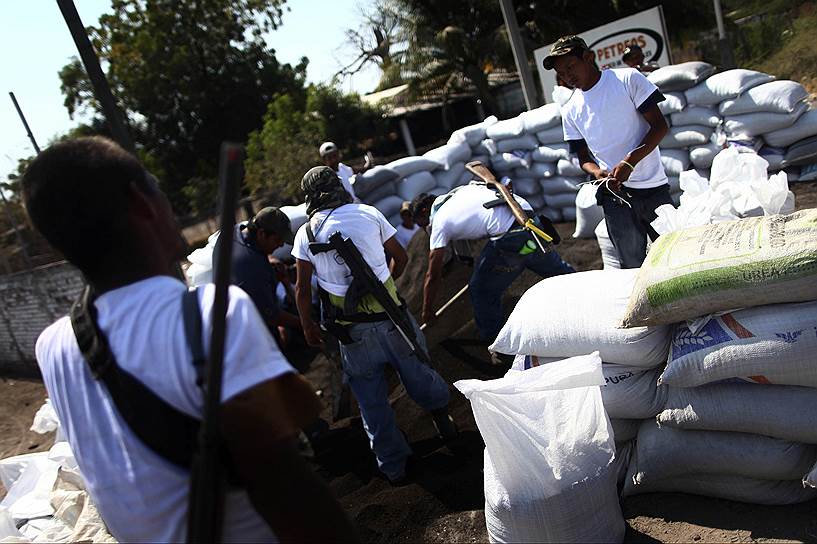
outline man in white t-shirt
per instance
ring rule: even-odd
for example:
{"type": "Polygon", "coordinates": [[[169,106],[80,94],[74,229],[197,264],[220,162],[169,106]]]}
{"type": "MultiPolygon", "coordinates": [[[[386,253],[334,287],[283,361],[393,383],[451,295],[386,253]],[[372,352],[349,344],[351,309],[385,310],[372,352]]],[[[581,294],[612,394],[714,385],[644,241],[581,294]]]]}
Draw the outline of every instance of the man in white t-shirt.
{"type": "Polygon", "coordinates": [[[354,192],[350,179],[353,175],[365,172],[371,167],[371,155],[367,152],[363,168],[356,170],[340,161],[340,152],[337,146],[334,142],[324,142],[319,149],[320,156],[325,165],[332,169],[338,176],[341,181],[344,188],[350,195],[355,202],[359,201],[354,192]]]}
{"type": "MultiPolygon", "coordinates": [[[[496,192],[483,183],[475,181],[438,197],[422,193],[411,202],[411,210],[417,224],[422,227],[431,226],[429,262],[425,279],[422,318],[425,323],[430,323],[435,318],[434,305],[441,280],[446,246],[452,241],[490,238],[476,262],[469,286],[476,324],[483,340],[493,342],[505,321],[501,301],[502,294],[526,268],[544,277],[576,272],[571,266],[563,261],[554,249],[542,254],[528,233],[519,228],[509,206],[502,204],[496,192]]],[[[513,196],[524,210],[533,212],[530,204],[518,195],[513,196]]]]}
{"type": "Polygon", "coordinates": [[[658,236],[649,224],[656,218],[655,209],[662,204],[672,204],[667,177],[664,171],[657,146],[669,129],[657,105],[665,98],[643,74],[632,68],[599,70],[590,51],[583,40],[576,36],[565,36],[556,42],[543,62],[545,69],[555,69],[558,76],[576,90],[562,109],[563,132],[572,152],[577,153],[582,168],[598,180],[607,180],[597,193],[597,198],[604,211],[608,231],[623,268],[640,268],[646,254],[647,237],[654,239],[658,236]]]}
{"type": "MultiPolygon", "coordinates": [[[[182,315],[186,287],[173,273],[185,245],[167,199],[136,159],[110,140],[97,137],[72,140],[52,145],[32,162],[23,179],[23,198],[31,220],[44,237],[82,272],[89,284],[87,303],[74,306],[87,308],[92,329],[64,316],[46,329],[37,340],[36,355],[48,393],[83,475],[91,497],[113,536],[120,542],[180,542],[186,539],[191,465],[179,462],[145,433],[145,427],[170,438],[180,429],[167,418],[144,419],[158,412],[198,423],[202,418],[204,401],[182,315]],[[107,344],[113,357],[109,364],[100,367],[86,349],[107,344]],[[92,345],[82,331],[96,330],[92,345]]],[[[250,298],[236,286],[229,289],[220,428],[234,478],[224,501],[222,540],[232,542],[291,540],[355,540],[354,531],[335,499],[298,456],[295,439],[300,427],[313,421],[321,407],[310,386],[283,358],[250,298]]],[[[210,284],[198,290],[197,299],[203,330],[209,330],[215,288],[210,284]]],[[[190,443],[180,457],[193,458],[190,443]]],[[[204,353],[209,349],[209,334],[203,335],[204,353]]]]}
{"type": "Polygon", "coordinates": [[[414,221],[410,208],[410,202],[406,201],[402,204],[400,211],[401,223],[396,228],[396,237],[402,247],[406,248],[413,237],[420,228],[414,221]]]}
{"type": "MultiPolygon", "coordinates": [[[[411,450],[395,421],[394,410],[390,407],[384,370],[387,365],[395,369],[409,396],[422,407],[430,412],[441,436],[449,440],[456,436],[456,429],[448,413],[449,389],[442,377],[413,353],[376,298],[371,293],[351,301],[352,272],[335,250],[316,252],[309,245],[313,243],[325,244],[333,233],[339,232],[352,241],[369,267],[397,305],[402,305],[394,281],[402,274],[408,257],[395,237],[395,230],[377,209],[368,205],[352,203],[335,173],[329,167],[316,167],[305,173],[301,187],[305,194],[309,219],[296,233],[292,254],[296,259],[297,276],[296,297],[306,340],[310,345],[321,346],[321,330],[310,315],[312,273],[317,276],[325,325],[338,337],[343,369],[360,407],[362,421],[380,469],[393,484],[402,484],[406,479],[406,462],[411,450]],[[386,261],[385,251],[392,257],[391,271],[386,261]]],[[[404,310],[413,328],[421,349],[426,350],[425,339],[411,314],[404,310]]]]}

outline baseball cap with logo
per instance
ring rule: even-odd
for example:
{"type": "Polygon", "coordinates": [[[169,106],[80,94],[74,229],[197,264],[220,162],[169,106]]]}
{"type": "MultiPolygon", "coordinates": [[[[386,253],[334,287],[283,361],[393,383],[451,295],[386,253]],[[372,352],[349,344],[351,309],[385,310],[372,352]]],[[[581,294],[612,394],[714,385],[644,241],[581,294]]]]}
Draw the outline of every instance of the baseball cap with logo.
{"type": "Polygon", "coordinates": [[[319,149],[319,153],[322,158],[330,153],[338,151],[337,145],[333,142],[324,142],[319,149]]]}
{"type": "Polygon", "coordinates": [[[277,234],[286,243],[291,245],[294,240],[294,234],[292,233],[290,220],[287,215],[278,208],[274,207],[265,207],[258,212],[251,220],[251,224],[264,231],[277,234]]]}
{"type": "Polygon", "coordinates": [[[552,47],[550,52],[543,60],[543,67],[549,70],[554,68],[554,64],[555,58],[569,54],[577,50],[587,51],[589,49],[586,43],[581,37],[573,35],[561,37],[552,47]]]}

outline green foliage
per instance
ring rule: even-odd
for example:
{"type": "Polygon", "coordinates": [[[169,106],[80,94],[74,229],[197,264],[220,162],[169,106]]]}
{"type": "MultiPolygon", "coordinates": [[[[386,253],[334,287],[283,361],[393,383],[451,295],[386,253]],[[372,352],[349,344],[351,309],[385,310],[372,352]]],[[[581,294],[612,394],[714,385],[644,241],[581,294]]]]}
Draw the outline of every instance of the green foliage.
{"type": "MultiPolygon", "coordinates": [[[[262,38],[262,33],[279,26],[284,0],[198,0],[194,2],[171,0],[112,0],[112,13],[101,16],[98,25],[88,31],[102,62],[112,89],[130,119],[136,141],[144,156],[152,158],[165,190],[178,211],[188,211],[191,193],[199,184],[188,184],[188,180],[215,178],[219,145],[224,140],[245,141],[249,132],[258,128],[267,105],[277,93],[304,97],[306,58],[296,67],[280,64],[262,38]]],[[[78,61],[72,61],[61,70],[62,89],[69,114],[84,109],[101,113],[83,68],[78,61]]]]}
{"type": "Polygon", "coordinates": [[[761,57],[754,57],[754,61],[745,66],[773,74],[782,79],[786,78],[801,82],[811,92],[817,91],[817,52],[814,48],[814,37],[817,33],[817,3],[809,2],[790,12],[785,20],[777,29],[777,33],[773,49],[769,55],[761,57]]]}

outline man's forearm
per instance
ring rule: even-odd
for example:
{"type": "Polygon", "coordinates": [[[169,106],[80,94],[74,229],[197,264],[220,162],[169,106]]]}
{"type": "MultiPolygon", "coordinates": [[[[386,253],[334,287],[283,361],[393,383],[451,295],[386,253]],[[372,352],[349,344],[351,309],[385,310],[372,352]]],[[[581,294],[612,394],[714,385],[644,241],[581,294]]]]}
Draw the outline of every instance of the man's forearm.
{"type": "Polygon", "coordinates": [[[640,145],[633,150],[623,159],[634,166],[638,163],[655,149],[663,138],[667,131],[657,128],[651,128],[645,136],[640,145]]]}
{"type": "Polygon", "coordinates": [[[440,275],[429,273],[426,274],[424,285],[423,313],[432,312],[441,280],[440,275]]]}
{"type": "Polygon", "coordinates": [[[309,325],[314,323],[311,314],[312,301],[311,290],[311,285],[306,288],[299,285],[296,288],[296,304],[299,314],[299,315],[301,325],[305,330],[309,325]]]}

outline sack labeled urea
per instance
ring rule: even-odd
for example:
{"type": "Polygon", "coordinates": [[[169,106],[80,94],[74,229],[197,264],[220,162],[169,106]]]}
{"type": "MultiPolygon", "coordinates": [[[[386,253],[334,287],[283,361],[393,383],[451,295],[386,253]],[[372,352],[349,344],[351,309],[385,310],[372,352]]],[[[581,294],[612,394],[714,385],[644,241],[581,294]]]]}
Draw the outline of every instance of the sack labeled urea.
{"type": "Polygon", "coordinates": [[[560,358],[577,356],[598,350],[604,362],[647,368],[658,366],[667,360],[670,329],[666,326],[625,329],[617,327],[628,301],[638,270],[634,269],[617,270],[610,269],[582,272],[546,278],[529,289],[521,298],[491,347],[492,351],[509,354],[521,354],[560,358]]]}
{"type": "Polygon", "coordinates": [[[653,243],[646,259],[639,272],[622,324],[627,327],[668,324],[733,309],[787,302],[817,301],[817,208],[791,214],[742,219],[671,232],[660,237],[653,243]]]}

